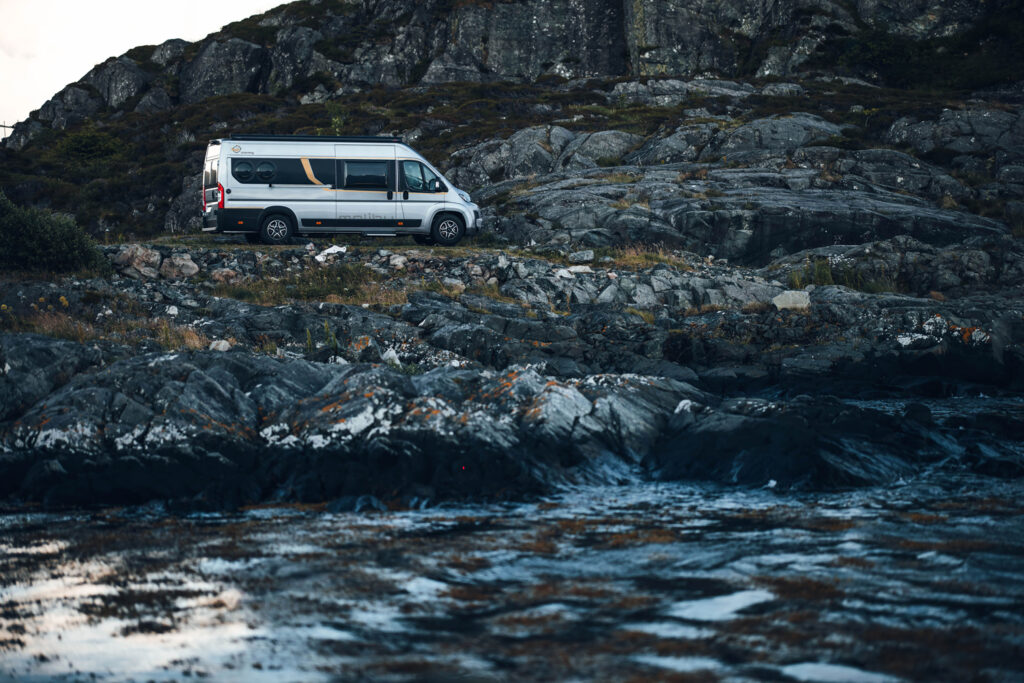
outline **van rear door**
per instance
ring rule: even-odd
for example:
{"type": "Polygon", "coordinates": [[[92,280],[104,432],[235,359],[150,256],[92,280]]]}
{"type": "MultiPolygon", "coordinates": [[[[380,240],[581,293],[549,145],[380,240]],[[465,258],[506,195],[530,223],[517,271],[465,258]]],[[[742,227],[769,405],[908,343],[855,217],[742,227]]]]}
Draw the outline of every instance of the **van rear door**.
{"type": "Polygon", "coordinates": [[[203,171],[203,211],[204,215],[209,209],[215,208],[220,200],[218,188],[219,177],[219,163],[221,146],[219,141],[211,141],[208,146],[203,171]]]}

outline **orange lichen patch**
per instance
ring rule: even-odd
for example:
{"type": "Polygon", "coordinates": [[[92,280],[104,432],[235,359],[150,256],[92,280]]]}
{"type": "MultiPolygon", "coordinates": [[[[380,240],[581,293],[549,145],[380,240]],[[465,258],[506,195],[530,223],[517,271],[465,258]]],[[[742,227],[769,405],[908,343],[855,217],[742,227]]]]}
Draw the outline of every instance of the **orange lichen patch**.
{"type": "Polygon", "coordinates": [[[364,398],[372,398],[373,396],[373,392],[368,392],[363,394],[364,398]]]}
{"type": "Polygon", "coordinates": [[[669,529],[656,528],[652,529],[635,529],[624,532],[609,534],[605,535],[602,539],[601,547],[608,548],[617,548],[638,545],[675,543],[678,539],[676,534],[669,529]]]}
{"type": "Polygon", "coordinates": [[[527,594],[531,600],[554,600],[563,599],[569,596],[577,598],[592,599],[596,600],[603,599],[616,593],[609,588],[587,583],[572,583],[555,581],[536,584],[530,587],[527,594]]]}
{"type": "Polygon", "coordinates": [[[593,523],[592,521],[585,518],[579,518],[575,519],[560,519],[555,523],[561,533],[578,534],[582,533],[586,530],[587,526],[593,523]]]}
{"type": "Polygon", "coordinates": [[[843,519],[828,517],[819,517],[806,520],[792,520],[792,524],[797,527],[813,531],[832,532],[836,532],[848,530],[859,526],[861,522],[856,520],[843,519]]]}
{"type": "Polygon", "coordinates": [[[899,516],[903,519],[918,524],[932,525],[945,523],[949,521],[948,517],[941,515],[922,513],[900,513],[899,516]]]}
{"type": "Polygon", "coordinates": [[[372,341],[369,336],[362,336],[350,342],[350,347],[356,351],[361,351],[369,347],[372,341]]]}
{"type": "Polygon", "coordinates": [[[610,603],[609,607],[616,609],[631,610],[643,609],[661,603],[661,599],[648,595],[639,595],[634,595],[624,596],[610,603]]]}
{"type": "Polygon", "coordinates": [[[768,589],[781,599],[789,601],[800,600],[814,602],[837,600],[843,598],[845,594],[838,586],[838,581],[825,581],[803,577],[799,578],[758,576],[752,578],[756,583],[768,589]]]}
{"type": "Polygon", "coordinates": [[[530,540],[524,541],[515,546],[515,550],[527,553],[549,555],[557,553],[557,546],[553,541],[548,538],[535,538],[530,540]]]}
{"type": "Polygon", "coordinates": [[[839,557],[832,561],[830,564],[834,566],[845,567],[853,567],[865,569],[869,569],[875,567],[876,563],[866,558],[854,557],[839,557]]]}
{"type": "Polygon", "coordinates": [[[466,573],[474,572],[491,567],[492,565],[491,561],[485,558],[477,556],[460,556],[451,557],[447,563],[449,567],[461,572],[466,573]]]}
{"type": "Polygon", "coordinates": [[[440,596],[464,602],[488,602],[493,601],[496,591],[494,587],[490,586],[462,585],[456,585],[444,592],[440,596]]]}

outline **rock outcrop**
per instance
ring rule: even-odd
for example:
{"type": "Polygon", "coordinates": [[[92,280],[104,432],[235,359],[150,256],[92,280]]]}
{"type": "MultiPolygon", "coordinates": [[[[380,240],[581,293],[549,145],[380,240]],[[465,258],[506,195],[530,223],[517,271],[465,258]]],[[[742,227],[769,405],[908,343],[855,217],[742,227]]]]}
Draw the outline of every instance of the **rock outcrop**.
{"type": "Polygon", "coordinates": [[[106,279],[22,282],[0,293],[3,324],[75,337],[77,342],[22,332],[0,335],[0,497],[63,504],[136,503],[159,498],[217,507],[271,500],[321,501],[366,495],[407,505],[442,499],[521,497],[579,483],[610,483],[648,478],[810,489],[889,483],[935,467],[957,467],[999,477],[1020,477],[1023,433],[1013,412],[933,414],[913,404],[898,414],[865,406],[862,399],[887,399],[876,407],[980,392],[1012,401],[1024,385],[1024,252],[1011,237],[999,236],[938,248],[905,237],[853,247],[828,247],[783,257],[758,271],[679,251],[650,252],[640,266],[593,253],[475,251],[453,256],[442,250],[174,248],[134,245],[104,248],[118,274],[106,279]],[[342,273],[351,283],[374,282],[361,303],[339,285],[335,292],[298,296],[302,282],[326,282],[342,273]],[[271,307],[247,301],[274,287],[299,297],[271,307]],[[942,285],[947,292],[897,293],[942,285]],[[937,283],[935,271],[957,278],[937,283]]]}
{"type": "MultiPolygon", "coordinates": [[[[39,131],[38,123],[60,129],[95,113],[95,99],[114,109],[144,100],[143,111],[165,108],[164,95],[174,103],[194,103],[211,96],[238,93],[271,93],[301,87],[314,91],[309,79],[334,82],[330,92],[341,94],[358,88],[472,81],[533,81],[545,75],[562,78],[733,75],[793,76],[822,45],[868,28],[916,40],[962,33],[994,10],[983,0],[964,0],[954,4],[931,2],[911,6],[863,1],[855,7],[835,0],[813,3],[798,0],[754,6],[739,2],[706,3],[693,0],[588,1],[567,0],[453,4],[445,0],[430,0],[411,7],[393,0],[378,0],[360,5],[346,2],[296,2],[231,25],[190,46],[182,41],[168,41],[154,49],[139,49],[95,67],[79,83],[94,89],[90,98],[63,92],[46,103],[30,120],[19,124],[5,145],[19,150],[39,131]]],[[[705,88],[709,95],[722,94],[711,80],[705,88]]]]}

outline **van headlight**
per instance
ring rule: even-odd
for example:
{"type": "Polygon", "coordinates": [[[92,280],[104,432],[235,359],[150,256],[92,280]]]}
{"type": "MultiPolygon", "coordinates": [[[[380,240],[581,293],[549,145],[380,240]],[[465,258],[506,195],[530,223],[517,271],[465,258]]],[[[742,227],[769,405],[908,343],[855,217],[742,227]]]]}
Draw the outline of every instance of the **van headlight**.
{"type": "Polygon", "coordinates": [[[454,190],[462,200],[467,204],[471,203],[471,199],[469,194],[459,189],[454,190]]]}

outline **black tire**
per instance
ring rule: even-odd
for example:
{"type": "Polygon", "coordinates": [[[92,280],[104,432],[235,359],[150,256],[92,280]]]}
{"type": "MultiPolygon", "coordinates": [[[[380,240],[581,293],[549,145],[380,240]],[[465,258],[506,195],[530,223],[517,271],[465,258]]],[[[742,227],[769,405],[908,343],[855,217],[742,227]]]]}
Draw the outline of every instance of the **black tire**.
{"type": "Polygon", "coordinates": [[[264,218],[260,231],[260,238],[263,243],[274,245],[280,245],[289,243],[294,231],[291,220],[287,216],[280,214],[273,214],[264,218]]]}
{"type": "Polygon", "coordinates": [[[433,239],[431,235],[416,234],[412,236],[415,243],[419,245],[426,246],[431,246],[435,245],[435,241],[433,239]]]}
{"type": "Polygon", "coordinates": [[[244,235],[246,243],[253,244],[259,244],[261,240],[260,233],[248,233],[244,235]]]}
{"type": "Polygon", "coordinates": [[[462,218],[456,214],[447,213],[436,216],[433,222],[431,232],[431,237],[438,245],[445,246],[455,246],[465,235],[465,224],[462,218]]]}

